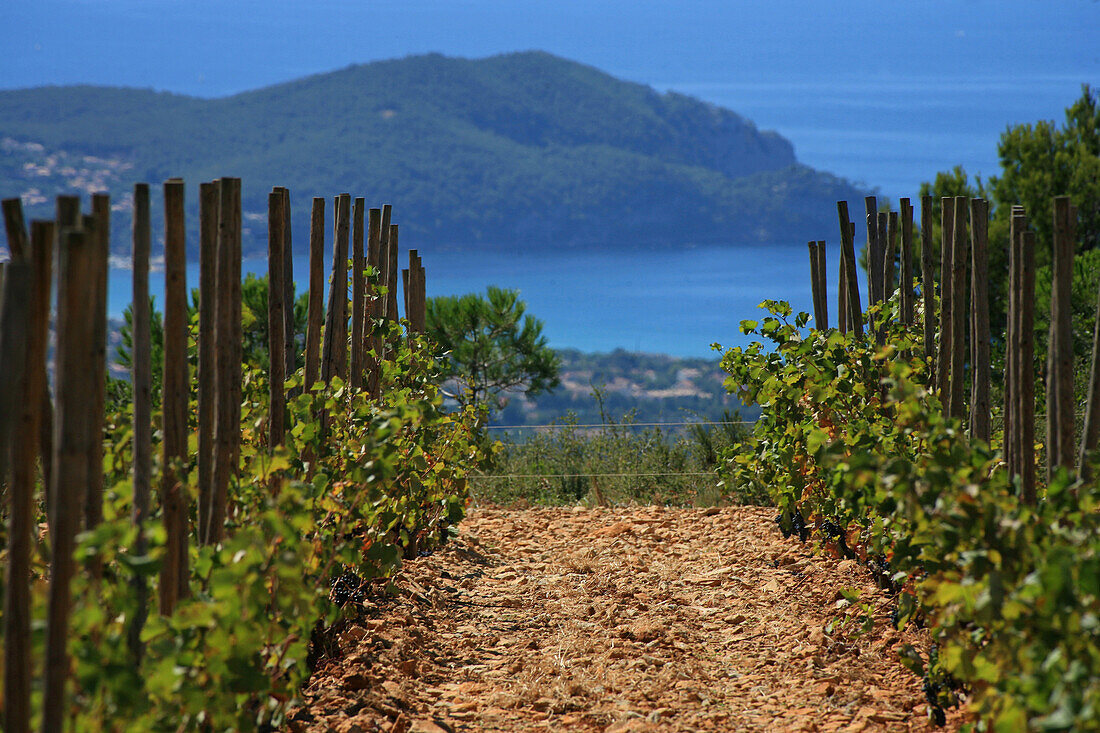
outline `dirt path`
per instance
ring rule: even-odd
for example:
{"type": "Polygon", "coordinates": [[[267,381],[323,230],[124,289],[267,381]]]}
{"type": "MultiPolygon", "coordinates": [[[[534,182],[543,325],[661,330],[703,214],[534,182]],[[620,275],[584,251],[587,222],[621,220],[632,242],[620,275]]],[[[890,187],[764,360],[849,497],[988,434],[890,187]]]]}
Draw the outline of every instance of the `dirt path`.
{"type": "Polygon", "coordinates": [[[395,599],[365,606],[363,617],[340,635],[342,657],[331,661],[316,674],[307,694],[308,709],[293,728],[320,731],[584,730],[603,731],[684,730],[924,730],[927,726],[921,683],[897,663],[896,645],[902,641],[923,644],[913,632],[897,633],[889,627],[887,599],[855,563],[813,556],[804,545],[780,537],[767,510],[740,507],[706,511],[661,508],[477,510],[462,524],[457,540],[435,555],[407,563],[397,583],[401,590],[395,599]],[[840,588],[857,588],[874,609],[875,630],[859,637],[850,633],[862,613],[841,599],[840,588]],[[854,618],[847,627],[826,635],[824,626],[847,613],[854,618]]]}

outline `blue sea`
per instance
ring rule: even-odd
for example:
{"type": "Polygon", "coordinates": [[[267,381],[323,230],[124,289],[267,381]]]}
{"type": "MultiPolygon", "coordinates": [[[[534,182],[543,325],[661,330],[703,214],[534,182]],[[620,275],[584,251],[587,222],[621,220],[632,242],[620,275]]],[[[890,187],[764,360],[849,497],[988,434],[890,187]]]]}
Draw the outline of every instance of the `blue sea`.
{"type": "MultiPolygon", "coordinates": [[[[729,346],[746,343],[737,328],[742,319],[756,318],[756,306],[766,298],[788,299],[796,309],[811,309],[808,256],[806,245],[763,249],[756,246],[733,245],[724,247],[670,249],[666,252],[610,255],[599,253],[571,255],[540,254],[521,257],[507,254],[423,253],[428,296],[482,292],[490,284],[519,290],[530,314],[544,321],[544,332],[551,346],[576,348],[586,351],[608,351],[616,348],[684,356],[718,355],[709,348],[714,341],[729,346]]],[[[109,282],[110,311],[117,316],[130,301],[132,272],[115,268],[109,282]]],[[[306,288],[307,257],[295,257],[294,270],[298,293],[306,288]]],[[[151,292],[163,303],[163,272],[151,273],[151,292]]],[[[245,272],[266,273],[266,259],[246,259],[245,272]]],[[[198,266],[189,266],[188,287],[198,286],[198,266]]]]}

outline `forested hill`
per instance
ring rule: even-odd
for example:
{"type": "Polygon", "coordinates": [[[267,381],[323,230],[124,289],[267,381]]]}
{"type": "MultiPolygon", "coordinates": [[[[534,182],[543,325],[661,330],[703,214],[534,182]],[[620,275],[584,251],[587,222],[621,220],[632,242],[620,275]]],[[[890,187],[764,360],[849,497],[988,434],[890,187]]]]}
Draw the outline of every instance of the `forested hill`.
{"type": "MultiPolygon", "coordinates": [[[[304,248],[309,197],[346,191],[395,204],[395,222],[402,223],[402,241],[428,250],[441,246],[485,247],[666,246],[670,243],[801,242],[834,229],[833,201],[863,195],[847,182],[798,164],[791,144],[774,132],[763,132],[733,112],[684,96],[620,80],[596,69],[538,51],[473,60],[427,55],[355,66],[224,98],[202,99],[144,90],[82,86],[0,91],[0,195],[23,196],[31,217],[51,216],[53,194],[107,189],[122,203],[136,180],[158,183],[171,176],[185,177],[191,212],[197,208],[197,182],[225,175],[242,177],[247,248],[265,247],[267,193],[274,184],[291,188],[296,246],[304,248]]],[[[116,227],[115,251],[128,250],[127,234],[116,227]]]]}

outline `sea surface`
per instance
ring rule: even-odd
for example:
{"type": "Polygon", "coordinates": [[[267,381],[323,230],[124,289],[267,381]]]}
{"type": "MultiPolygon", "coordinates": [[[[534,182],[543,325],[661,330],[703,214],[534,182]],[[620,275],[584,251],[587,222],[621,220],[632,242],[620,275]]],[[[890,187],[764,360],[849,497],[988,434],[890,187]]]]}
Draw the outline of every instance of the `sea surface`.
{"type": "MultiPolygon", "coordinates": [[[[805,245],[769,247],[733,244],[725,247],[681,248],[672,246],[664,252],[513,255],[497,253],[423,252],[428,297],[484,291],[490,285],[518,289],[529,313],[544,322],[544,332],[551,346],[594,351],[627,350],[683,356],[719,356],[710,347],[715,341],[727,347],[748,343],[738,330],[740,320],[759,318],[758,306],[763,299],[788,299],[796,310],[811,310],[808,251],[805,245]]],[[[131,301],[132,272],[113,268],[108,288],[111,314],[117,318],[131,301]]],[[[295,257],[294,270],[299,293],[306,287],[307,257],[295,257]]],[[[150,275],[150,292],[163,304],[163,271],[150,275]]],[[[265,259],[246,259],[243,265],[244,272],[266,273],[265,259]]],[[[198,266],[188,268],[188,287],[198,287],[198,266]]],[[[835,255],[830,252],[831,292],[835,295],[835,255]]]]}

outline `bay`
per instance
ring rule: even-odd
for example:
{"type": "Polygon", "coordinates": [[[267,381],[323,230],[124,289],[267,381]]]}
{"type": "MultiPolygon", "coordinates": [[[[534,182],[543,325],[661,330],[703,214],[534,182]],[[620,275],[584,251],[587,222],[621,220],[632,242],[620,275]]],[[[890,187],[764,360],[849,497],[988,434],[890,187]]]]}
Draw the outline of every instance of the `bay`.
{"type": "MultiPolygon", "coordinates": [[[[721,247],[671,247],[665,251],[554,253],[521,254],[422,250],[429,296],[484,292],[489,285],[518,289],[531,314],[544,322],[544,333],[552,347],[605,352],[620,348],[648,353],[664,353],[676,356],[719,356],[709,347],[716,342],[728,347],[749,342],[738,330],[742,319],[758,319],[762,313],[757,307],[764,299],[786,299],[797,310],[812,310],[807,246],[769,246],[733,244],[721,247]]],[[[110,270],[109,307],[112,317],[119,317],[131,300],[131,271],[119,268],[110,270]]],[[[293,265],[299,293],[306,286],[307,256],[297,256],[293,265]]],[[[150,290],[158,305],[163,304],[163,272],[151,273],[150,290]]],[[[246,258],[241,270],[261,274],[267,271],[265,258],[246,258]]],[[[836,252],[829,252],[830,292],[835,295],[836,252]]],[[[198,265],[188,266],[188,287],[198,287],[198,265]]]]}

